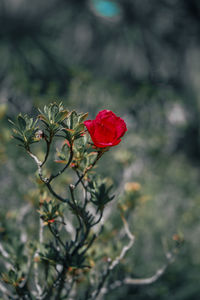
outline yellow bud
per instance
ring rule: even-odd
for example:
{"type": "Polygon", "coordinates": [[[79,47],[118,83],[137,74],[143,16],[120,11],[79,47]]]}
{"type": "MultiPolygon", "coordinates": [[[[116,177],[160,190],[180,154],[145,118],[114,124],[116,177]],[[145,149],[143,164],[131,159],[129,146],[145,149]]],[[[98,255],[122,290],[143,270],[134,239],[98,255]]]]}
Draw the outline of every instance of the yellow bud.
{"type": "Polygon", "coordinates": [[[123,204],[119,204],[118,206],[120,210],[124,212],[127,211],[128,208],[127,205],[123,204]]]}
{"type": "Polygon", "coordinates": [[[125,191],[128,192],[135,192],[140,190],[141,189],[141,185],[137,182],[127,182],[125,185],[125,191]]]}
{"type": "Polygon", "coordinates": [[[94,260],[90,259],[89,262],[90,266],[93,267],[95,266],[95,264],[94,260]]]}

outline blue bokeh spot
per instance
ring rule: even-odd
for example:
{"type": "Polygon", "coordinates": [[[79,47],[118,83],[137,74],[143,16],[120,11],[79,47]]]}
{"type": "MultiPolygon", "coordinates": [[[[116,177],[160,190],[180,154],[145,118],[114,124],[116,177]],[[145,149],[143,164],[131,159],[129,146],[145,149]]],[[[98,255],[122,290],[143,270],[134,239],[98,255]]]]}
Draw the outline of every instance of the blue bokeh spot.
{"type": "Polygon", "coordinates": [[[105,17],[115,17],[119,15],[120,13],[120,8],[118,4],[114,2],[107,0],[93,0],[92,2],[95,9],[98,13],[105,17]]]}

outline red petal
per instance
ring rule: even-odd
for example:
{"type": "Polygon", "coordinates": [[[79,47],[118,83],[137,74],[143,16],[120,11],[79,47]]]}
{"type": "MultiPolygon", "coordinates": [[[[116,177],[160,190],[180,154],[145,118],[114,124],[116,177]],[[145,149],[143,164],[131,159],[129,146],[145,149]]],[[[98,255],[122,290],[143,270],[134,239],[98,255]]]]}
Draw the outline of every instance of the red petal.
{"type": "Polygon", "coordinates": [[[92,134],[94,131],[94,120],[88,120],[83,122],[90,134],[92,134]]]}

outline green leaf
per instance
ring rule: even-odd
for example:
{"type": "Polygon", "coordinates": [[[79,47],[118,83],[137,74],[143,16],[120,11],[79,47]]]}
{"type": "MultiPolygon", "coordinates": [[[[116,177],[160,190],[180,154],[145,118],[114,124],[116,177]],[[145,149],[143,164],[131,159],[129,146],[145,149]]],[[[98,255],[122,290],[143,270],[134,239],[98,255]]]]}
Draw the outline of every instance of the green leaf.
{"type": "Polygon", "coordinates": [[[76,112],[74,111],[72,111],[70,115],[70,129],[74,129],[78,121],[78,117],[76,112]]]}
{"type": "Polygon", "coordinates": [[[84,124],[78,124],[75,129],[75,132],[78,133],[83,132],[85,128],[84,124]]]}
{"type": "Polygon", "coordinates": [[[80,114],[78,118],[79,123],[82,123],[84,121],[86,121],[84,120],[88,117],[88,113],[82,113],[84,114],[80,114]]]}
{"type": "Polygon", "coordinates": [[[20,114],[17,119],[18,119],[19,128],[23,131],[26,129],[26,122],[24,118],[23,118],[20,114]]]}
{"type": "Polygon", "coordinates": [[[18,140],[23,143],[24,143],[24,140],[21,138],[17,136],[13,135],[13,139],[14,138],[18,140]]]}
{"type": "Polygon", "coordinates": [[[61,111],[58,115],[59,119],[58,118],[58,122],[61,122],[65,120],[69,115],[69,111],[65,110],[61,111]]]}
{"type": "Polygon", "coordinates": [[[10,119],[7,120],[12,124],[12,125],[16,127],[16,124],[10,119]]]}
{"type": "Polygon", "coordinates": [[[58,105],[55,103],[54,102],[50,108],[51,112],[51,115],[56,115],[59,111],[58,105]]]}
{"type": "Polygon", "coordinates": [[[72,137],[74,133],[74,131],[69,129],[64,129],[62,130],[65,134],[66,139],[71,143],[72,141],[72,137]]]}

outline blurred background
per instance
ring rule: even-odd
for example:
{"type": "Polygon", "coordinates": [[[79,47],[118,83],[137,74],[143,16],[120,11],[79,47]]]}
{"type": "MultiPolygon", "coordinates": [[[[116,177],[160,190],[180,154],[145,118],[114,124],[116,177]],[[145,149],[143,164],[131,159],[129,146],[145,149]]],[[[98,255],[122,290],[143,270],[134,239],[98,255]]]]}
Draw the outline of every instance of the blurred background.
{"type": "MultiPolygon", "coordinates": [[[[19,147],[12,141],[8,118],[13,119],[20,112],[36,115],[36,108],[53,101],[62,101],[67,108],[89,113],[89,117],[93,119],[100,109],[111,109],[127,121],[128,131],[121,144],[107,153],[104,162],[99,163],[102,175],[110,176],[118,188],[116,198],[123,202],[123,194],[131,192],[124,183],[137,181],[140,185],[143,195],[134,211],[128,217],[132,232],[136,235],[136,242],[114,276],[123,278],[128,274],[133,277],[149,277],[166,261],[162,244],[171,244],[174,234],[184,235],[185,243],[176,260],[161,279],[152,285],[143,287],[125,286],[109,294],[105,299],[126,299],[199,300],[200,288],[198,283],[200,267],[199,242],[200,222],[200,187],[199,183],[200,145],[200,2],[196,0],[109,0],[50,0],[46,1],[8,0],[0,0],[0,56],[1,60],[0,75],[0,193],[1,218],[8,217],[8,212],[18,207],[23,207],[34,184],[31,179],[35,170],[34,166],[19,147]],[[114,161],[110,167],[109,160],[114,161]]],[[[108,219],[110,228],[120,227],[117,212],[108,219]]]]}

